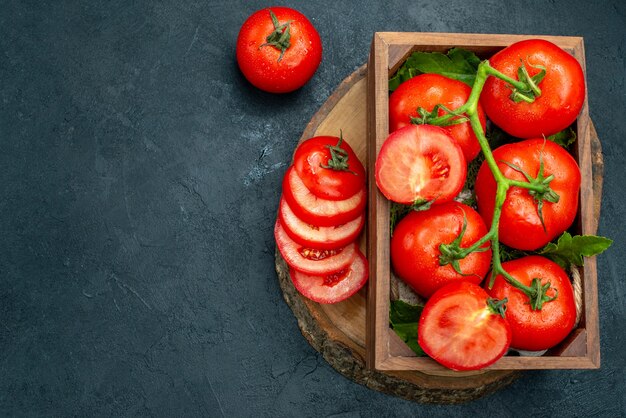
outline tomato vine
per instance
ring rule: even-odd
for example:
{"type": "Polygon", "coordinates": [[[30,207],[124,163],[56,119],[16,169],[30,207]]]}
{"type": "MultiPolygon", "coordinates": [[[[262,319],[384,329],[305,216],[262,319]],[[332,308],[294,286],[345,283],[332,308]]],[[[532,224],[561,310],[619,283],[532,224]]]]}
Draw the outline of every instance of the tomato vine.
{"type": "Polygon", "coordinates": [[[556,299],[545,294],[550,287],[550,282],[542,285],[540,279],[534,279],[529,287],[524,285],[503,269],[500,256],[499,243],[499,225],[501,212],[508,190],[512,187],[519,187],[527,189],[531,192],[537,201],[539,214],[544,200],[553,202],[558,200],[558,195],[550,189],[550,176],[544,178],[542,173],[535,179],[527,177],[527,182],[509,179],[503,175],[496,162],[487,139],[483,131],[477,112],[479,99],[488,76],[493,76],[507,82],[511,87],[513,91],[510,99],[516,101],[533,102],[541,93],[539,85],[545,74],[545,68],[535,77],[530,77],[522,63],[518,72],[520,80],[516,80],[503,74],[491,66],[487,59],[479,64],[476,76],[469,98],[464,105],[439,117],[429,118],[428,123],[434,125],[446,125],[459,116],[464,116],[468,118],[472,129],[477,138],[487,164],[497,184],[495,204],[492,222],[488,233],[468,248],[445,248],[446,257],[440,259],[440,263],[447,264],[449,259],[461,259],[473,252],[479,251],[486,242],[490,241],[492,250],[492,271],[488,286],[492,287],[496,276],[500,274],[512,285],[519,289],[529,297],[531,307],[536,310],[541,309],[544,303],[556,299]]]}

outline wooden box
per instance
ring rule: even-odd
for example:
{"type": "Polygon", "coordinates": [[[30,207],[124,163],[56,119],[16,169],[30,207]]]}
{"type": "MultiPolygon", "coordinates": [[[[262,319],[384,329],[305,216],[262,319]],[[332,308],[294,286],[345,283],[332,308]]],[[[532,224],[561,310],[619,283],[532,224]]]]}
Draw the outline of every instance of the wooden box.
{"type": "MultiPolygon", "coordinates": [[[[583,38],[577,37],[433,33],[400,33],[386,32],[374,34],[368,65],[368,87],[367,100],[369,192],[368,239],[368,257],[370,265],[370,275],[367,306],[367,366],[376,370],[403,371],[420,371],[426,373],[464,375],[460,372],[451,372],[428,357],[416,357],[406,344],[389,328],[390,289],[390,257],[389,202],[377,189],[374,174],[375,161],[382,144],[388,136],[388,79],[413,51],[444,52],[455,46],[474,51],[481,59],[486,59],[504,47],[523,39],[542,38],[557,44],[575,57],[585,71],[583,38]]],[[[583,300],[581,320],[578,325],[565,340],[542,356],[506,356],[487,368],[492,370],[555,369],[591,369],[600,367],[600,357],[596,260],[588,257],[580,270],[583,300]]],[[[594,205],[592,174],[591,129],[586,98],[576,124],[577,141],[574,145],[574,155],[580,166],[582,177],[578,216],[574,228],[578,234],[595,234],[597,227],[594,205]]]]}

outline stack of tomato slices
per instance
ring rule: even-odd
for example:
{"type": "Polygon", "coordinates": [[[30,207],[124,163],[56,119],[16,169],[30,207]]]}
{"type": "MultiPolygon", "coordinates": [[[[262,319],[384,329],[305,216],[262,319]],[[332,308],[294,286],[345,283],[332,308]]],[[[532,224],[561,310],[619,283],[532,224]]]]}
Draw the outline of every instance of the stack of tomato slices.
{"type": "Polygon", "coordinates": [[[290,268],[290,277],[297,290],[304,296],[318,303],[335,303],[347,299],[363,287],[368,278],[368,263],[356,243],[365,223],[366,190],[365,185],[365,169],[352,149],[341,137],[319,136],[304,141],[296,150],[293,165],[288,168],[283,181],[283,191],[274,232],[278,249],[290,268]]]}

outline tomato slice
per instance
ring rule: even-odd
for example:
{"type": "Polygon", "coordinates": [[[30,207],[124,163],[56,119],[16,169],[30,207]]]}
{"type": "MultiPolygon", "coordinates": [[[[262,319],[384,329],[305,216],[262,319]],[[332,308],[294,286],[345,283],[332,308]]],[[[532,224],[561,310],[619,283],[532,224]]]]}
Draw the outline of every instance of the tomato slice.
{"type": "Polygon", "coordinates": [[[276,220],[274,234],[279,251],[287,263],[291,268],[306,274],[317,275],[324,275],[336,273],[344,269],[351,264],[355,257],[358,250],[356,243],[352,243],[342,248],[331,250],[323,250],[310,248],[297,243],[291,239],[282,226],[280,220],[276,220]]]}
{"type": "Polygon", "coordinates": [[[424,306],[418,325],[418,343],[427,354],[441,364],[454,370],[477,370],[492,364],[504,355],[509,347],[511,339],[511,330],[507,321],[499,315],[492,312],[487,305],[488,293],[476,284],[465,282],[456,282],[445,286],[434,293],[424,306]]]}
{"type": "Polygon", "coordinates": [[[344,224],[355,219],[363,212],[366,202],[366,194],[364,185],[355,195],[347,199],[338,201],[323,199],[317,196],[310,191],[299,177],[293,166],[288,169],[283,181],[283,196],[296,216],[306,223],[317,226],[335,226],[344,224]]]}
{"type": "Polygon", "coordinates": [[[340,148],[343,152],[345,159],[345,170],[328,168],[329,161],[332,157],[330,147],[335,147],[340,142],[340,138],[332,136],[320,136],[308,139],[298,146],[294,156],[294,167],[305,186],[316,196],[329,200],[345,200],[359,192],[365,186],[365,169],[348,143],[341,139],[340,148]]]}
{"type": "Polygon", "coordinates": [[[364,212],[352,221],[342,225],[329,227],[319,227],[308,224],[297,217],[293,212],[284,198],[281,198],[279,206],[279,218],[285,231],[292,239],[298,243],[309,247],[321,249],[334,249],[342,247],[356,240],[364,225],[365,221],[365,217],[364,212]]]}
{"type": "Polygon", "coordinates": [[[390,200],[404,204],[412,204],[419,201],[434,201],[439,204],[451,200],[462,190],[465,180],[467,171],[465,158],[460,147],[449,135],[445,130],[439,127],[428,125],[411,125],[400,129],[392,133],[383,144],[376,161],[376,182],[381,192],[390,200]]]}
{"type": "Polygon", "coordinates": [[[361,252],[357,249],[356,256],[350,265],[336,273],[324,275],[308,275],[293,269],[290,270],[290,275],[293,283],[297,290],[304,296],[316,302],[326,304],[340,302],[350,297],[363,287],[367,281],[368,277],[368,264],[366,259],[361,252]]]}

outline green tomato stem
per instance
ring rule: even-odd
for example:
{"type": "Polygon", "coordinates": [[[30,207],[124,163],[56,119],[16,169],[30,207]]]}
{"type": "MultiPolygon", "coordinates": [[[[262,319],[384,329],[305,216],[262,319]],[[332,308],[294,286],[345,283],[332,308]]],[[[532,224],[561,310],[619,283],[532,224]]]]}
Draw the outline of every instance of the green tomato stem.
{"type": "Polygon", "coordinates": [[[513,286],[519,289],[529,296],[532,304],[537,292],[517,280],[503,269],[500,256],[499,243],[499,225],[502,208],[509,188],[513,186],[521,187],[539,192],[544,191],[545,187],[525,182],[509,179],[505,177],[498,166],[484,132],[478,116],[478,102],[486,81],[490,75],[502,79],[516,88],[525,89],[526,84],[507,76],[492,68],[487,60],[479,64],[476,78],[467,102],[453,112],[458,115],[464,113],[468,116],[471,127],[478,141],[488,166],[497,184],[496,195],[492,223],[488,232],[471,246],[461,251],[460,255],[464,257],[475,251],[479,250],[486,242],[491,241],[492,257],[492,273],[488,288],[492,287],[496,276],[500,274],[513,286]]]}

